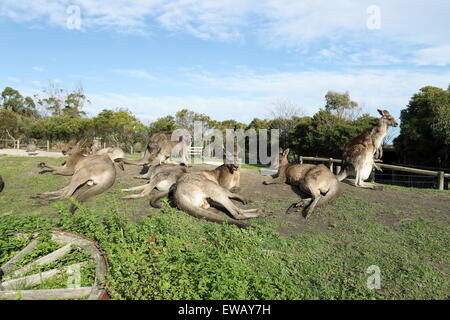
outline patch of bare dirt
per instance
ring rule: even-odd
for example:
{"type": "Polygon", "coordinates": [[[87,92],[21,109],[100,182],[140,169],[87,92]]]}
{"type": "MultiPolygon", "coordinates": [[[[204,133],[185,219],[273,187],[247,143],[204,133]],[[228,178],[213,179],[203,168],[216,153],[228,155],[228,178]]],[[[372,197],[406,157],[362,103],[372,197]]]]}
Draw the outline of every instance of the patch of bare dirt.
{"type": "MultiPolygon", "coordinates": [[[[241,202],[236,202],[237,206],[249,208],[260,208],[266,214],[273,214],[267,218],[272,220],[281,234],[287,236],[292,236],[304,232],[309,228],[319,229],[323,232],[332,233],[336,232],[335,225],[336,221],[346,217],[338,217],[327,207],[318,209],[308,220],[304,219],[300,211],[285,215],[286,210],[292,203],[300,201],[300,192],[287,184],[273,185],[263,185],[263,181],[273,179],[269,176],[262,176],[258,170],[248,169],[241,169],[241,189],[240,193],[253,201],[245,206],[241,202]]],[[[386,210],[377,218],[382,223],[394,229],[398,228],[400,222],[406,220],[413,215],[419,215],[429,219],[442,219],[450,214],[450,195],[429,193],[423,194],[407,191],[386,189],[382,191],[377,191],[357,188],[346,183],[341,183],[343,192],[350,192],[357,197],[370,202],[381,204],[386,210]]],[[[118,180],[135,186],[145,183],[145,180],[139,180],[132,178],[141,172],[141,166],[125,165],[125,171],[118,170],[118,180]]],[[[214,169],[217,166],[205,164],[197,164],[190,168],[188,172],[214,169]]],[[[140,219],[150,213],[143,207],[136,215],[135,219],[140,219]]],[[[331,209],[334,204],[330,204],[331,209]]]]}

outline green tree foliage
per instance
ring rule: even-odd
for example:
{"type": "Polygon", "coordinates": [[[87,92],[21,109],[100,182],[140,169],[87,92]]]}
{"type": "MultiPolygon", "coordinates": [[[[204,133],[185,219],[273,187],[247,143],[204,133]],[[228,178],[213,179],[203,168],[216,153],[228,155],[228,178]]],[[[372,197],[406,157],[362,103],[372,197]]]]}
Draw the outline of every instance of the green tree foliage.
{"type": "Polygon", "coordinates": [[[188,129],[193,131],[194,127],[194,123],[197,121],[201,121],[203,124],[203,131],[213,127],[214,123],[209,116],[186,109],[182,109],[176,113],[175,117],[175,121],[178,128],[188,129]]]}
{"type": "Polygon", "coordinates": [[[150,131],[152,134],[157,132],[164,131],[172,131],[176,129],[177,127],[176,121],[174,116],[170,115],[164,117],[162,117],[151,123],[149,126],[150,131]]]}
{"type": "Polygon", "coordinates": [[[332,91],[328,91],[325,97],[326,103],[325,110],[332,112],[336,114],[338,118],[351,118],[352,111],[358,108],[358,103],[350,99],[349,92],[347,91],[344,93],[340,93],[332,91]]]}
{"type": "Polygon", "coordinates": [[[29,138],[38,139],[42,139],[54,141],[69,141],[71,138],[92,140],[92,119],[88,119],[76,118],[68,116],[54,116],[45,118],[39,121],[33,122],[27,127],[26,131],[29,138]]]}
{"type": "Polygon", "coordinates": [[[420,92],[413,95],[406,109],[402,110],[401,115],[401,131],[399,136],[395,139],[394,144],[397,151],[405,163],[418,165],[450,167],[449,153],[450,147],[450,90],[444,90],[440,88],[427,86],[420,89],[420,92]]]}
{"type": "Polygon", "coordinates": [[[97,137],[101,137],[104,143],[116,145],[128,145],[147,140],[148,130],[140,121],[127,110],[123,109],[119,109],[118,111],[114,111],[106,109],[99,113],[97,117],[93,118],[93,123],[95,135],[97,137]]]}
{"type": "Polygon", "coordinates": [[[33,120],[38,119],[39,115],[36,109],[36,105],[34,101],[31,97],[23,97],[18,90],[14,89],[10,87],[5,87],[1,94],[0,105],[2,109],[8,110],[16,113],[19,115],[31,118],[33,120]]]}
{"type": "Polygon", "coordinates": [[[377,122],[377,118],[365,115],[353,121],[341,118],[327,110],[321,110],[312,117],[305,117],[299,118],[297,125],[289,136],[289,146],[297,155],[310,156],[318,156],[340,158],[345,144],[352,138],[373,127],[377,122]]]}

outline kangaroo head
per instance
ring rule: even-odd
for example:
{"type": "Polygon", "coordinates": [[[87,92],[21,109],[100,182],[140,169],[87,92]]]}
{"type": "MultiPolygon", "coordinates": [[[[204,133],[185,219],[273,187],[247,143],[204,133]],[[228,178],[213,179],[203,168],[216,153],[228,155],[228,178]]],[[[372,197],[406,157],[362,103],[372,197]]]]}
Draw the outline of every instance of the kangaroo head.
{"type": "Polygon", "coordinates": [[[78,141],[75,139],[73,139],[69,141],[69,142],[62,150],[63,155],[69,155],[69,156],[76,153],[84,152],[85,148],[85,141],[78,141]]]}
{"type": "Polygon", "coordinates": [[[239,170],[240,166],[240,163],[238,155],[238,150],[236,147],[235,149],[232,153],[228,151],[224,148],[223,150],[224,154],[224,161],[230,172],[233,172],[239,170]]]}
{"type": "Polygon", "coordinates": [[[380,121],[388,125],[388,126],[397,127],[398,125],[398,124],[393,116],[390,115],[389,111],[385,110],[382,110],[378,109],[377,111],[381,114],[382,118],[381,116],[380,121]]]}
{"type": "Polygon", "coordinates": [[[281,148],[280,147],[279,156],[279,165],[280,167],[285,166],[289,164],[288,157],[290,150],[289,148],[288,148],[284,150],[281,148]]]}

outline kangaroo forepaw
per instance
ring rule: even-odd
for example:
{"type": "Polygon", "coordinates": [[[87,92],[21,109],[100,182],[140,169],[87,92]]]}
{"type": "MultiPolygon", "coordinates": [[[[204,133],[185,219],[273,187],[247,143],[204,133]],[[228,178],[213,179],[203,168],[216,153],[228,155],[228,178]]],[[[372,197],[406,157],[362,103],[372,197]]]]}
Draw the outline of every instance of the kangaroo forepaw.
{"type": "Polygon", "coordinates": [[[241,189],[240,187],[234,187],[230,189],[230,192],[234,193],[238,193],[241,189]]]}
{"type": "Polygon", "coordinates": [[[38,168],[45,168],[45,164],[46,166],[45,162],[42,162],[38,164],[38,168]]]}

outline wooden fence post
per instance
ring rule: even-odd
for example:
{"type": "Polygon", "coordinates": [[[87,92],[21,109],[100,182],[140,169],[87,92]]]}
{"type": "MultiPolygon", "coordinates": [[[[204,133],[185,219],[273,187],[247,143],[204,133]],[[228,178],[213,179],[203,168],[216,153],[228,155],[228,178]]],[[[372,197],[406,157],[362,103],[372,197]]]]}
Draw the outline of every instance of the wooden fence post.
{"type": "Polygon", "coordinates": [[[50,143],[48,139],[47,141],[47,152],[51,151],[50,150],[50,143]]]}
{"type": "Polygon", "coordinates": [[[329,161],[329,167],[331,172],[333,173],[333,158],[330,158],[329,161]]]}
{"type": "Polygon", "coordinates": [[[438,189],[440,190],[444,190],[444,177],[445,173],[443,171],[439,171],[437,176],[438,178],[438,189]]]}
{"type": "Polygon", "coordinates": [[[335,166],[335,170],[337,172],[334,174],[338,175],[341,171],[341,166],[335,166]]]}
{"type": "Polygon", "coordinates": [[[299,164],[303,164],[303,156],[300,156],[299,162],[301,163],[299,164]]]}

